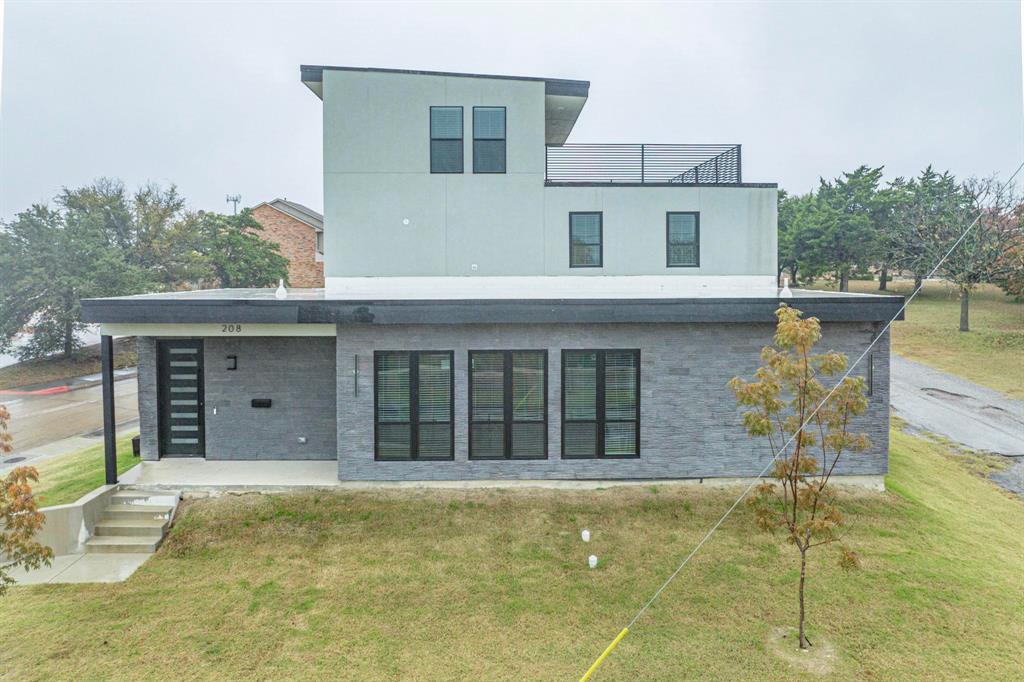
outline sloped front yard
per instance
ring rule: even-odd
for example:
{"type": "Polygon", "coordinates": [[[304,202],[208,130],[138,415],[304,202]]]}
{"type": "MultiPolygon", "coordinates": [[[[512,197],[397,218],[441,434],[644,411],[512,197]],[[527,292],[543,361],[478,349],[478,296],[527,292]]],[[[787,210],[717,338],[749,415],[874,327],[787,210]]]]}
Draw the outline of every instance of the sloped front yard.
{"type": "MultiPolygon", "coordinates": [[[[187,504],[164,548],[123,585],[17,587],[2,601],[0,674],[25,679],[63,677],[132,679],[165,677],[400,679],[576,679],[733,499],[736,492],[665,486],[594,491],[414,491],[226,497],[187,504]],[[591,551],[602,559],[596,571],[585,568],[591,551]],[[594,533],[589,546],[578,540],[582,527],[594,533]]],[[[1011,679],[1024,667],[1024,506],[928,443],[896,433],[887,494],[860,493],[846,505],[853,526],[848,541],[863,557],[863,569],[846,575],[827,551],[817,556],[810,569],[812,639],[827,639],[836,649],[835,674],[842,679],[1011,679]]],[[[769,637],[778,627],[794,624],[796,565],[789,548],[752,530],[748,512],[742,507],[663,595],[609,660],[597,679],[729,679],[800,678],[802,674],[770,650],[769,637]]]]}

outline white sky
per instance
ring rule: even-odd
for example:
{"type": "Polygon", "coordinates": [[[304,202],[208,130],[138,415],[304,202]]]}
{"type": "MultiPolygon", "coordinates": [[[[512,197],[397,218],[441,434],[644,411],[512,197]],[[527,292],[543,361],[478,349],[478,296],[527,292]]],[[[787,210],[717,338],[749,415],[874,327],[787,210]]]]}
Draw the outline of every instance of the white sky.
{"type": "Polygon", "coordinates": [[[960,175],[1010,173],[1024,157],[1021,75],[1020,5],[1016,2],[930,3],[485,3],[72,3],[8,0],[4,19],[0,107],[0,220],[54,195],[61,186],[78,186],[101,176],[120,177],[132,187],[150,180],[177,184],[194,208],[229,211],[224,194],[240,192],[244,206],[280,196],[322,208],[320,101],[299,82],[300,63],[386,67],[590,79],[590,98],[569,141],[600,142],[743,143],[744,180],[775,181],[792,192],[811,189],[820,175],[832,176],[861,164],[885,164],[888,176],[914,174],[929,163],[960,175]]]}

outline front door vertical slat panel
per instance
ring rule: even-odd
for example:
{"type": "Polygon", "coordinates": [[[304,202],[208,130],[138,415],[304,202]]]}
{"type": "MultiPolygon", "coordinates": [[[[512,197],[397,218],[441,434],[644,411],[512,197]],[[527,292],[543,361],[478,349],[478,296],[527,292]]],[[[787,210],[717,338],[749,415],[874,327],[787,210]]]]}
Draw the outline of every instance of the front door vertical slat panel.
{"type": "Polygon", "coordinates": [[[160,456],[165,457],[205,457],[204,393],[203,388],[203,343],[200,339],[158,341],[158,411],[160,456]]]}

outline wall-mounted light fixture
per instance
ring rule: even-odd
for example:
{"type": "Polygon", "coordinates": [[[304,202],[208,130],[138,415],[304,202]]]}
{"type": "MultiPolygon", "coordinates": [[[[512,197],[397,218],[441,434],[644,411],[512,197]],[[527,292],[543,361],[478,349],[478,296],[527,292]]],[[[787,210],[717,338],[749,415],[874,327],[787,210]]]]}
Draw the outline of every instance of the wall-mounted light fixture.
{"type": "Polygon", "coordinates": [[[226,357],[227,363],[226,370],[237,370],[237,355],[229,355],[226,357]]]}

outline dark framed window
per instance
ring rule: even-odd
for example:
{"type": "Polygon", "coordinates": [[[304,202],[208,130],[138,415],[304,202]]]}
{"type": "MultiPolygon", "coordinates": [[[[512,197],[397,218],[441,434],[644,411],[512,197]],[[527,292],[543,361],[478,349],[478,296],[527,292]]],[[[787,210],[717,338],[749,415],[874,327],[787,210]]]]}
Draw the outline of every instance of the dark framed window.
{"type": "Polygon", "coordinates": [[[699,267],[699,212],[667,212],[666,222],[667,267],[699,267]]]}
{"type": "Polygon", "coordinates": [[[453,460],[453,404],[454,388],[452,351],[375,351],[374,360],[375,460],[453,460]]]}
{"type": "Polygon", "coordinates": [[[562,458],[626,458],[639,456],[640,415],[640,351],[635,349],[621,350],[562,350],[562,458]]]}
{"type": "Polygon", "coordinates": [[[599,212],[571,212],[569,216],[570,248],[570,267],[603,267],[603,214],[599,212]]]}
{"type": "Polygon", "coordinates": [[[431,106],[430,111],[430,163],[431,173],[463,173],[464,162],[463,149],[463,108],[459,106],[431,106]]]}
{"type": "Polygon", "coordinates": [[[469,459],[547,459],[547,350],[510,350],[506,351],[469,351],[469,459]]]}
{"type": "Polygon", "coordinates": [[[506,107],[473,107],[473,173],[493,173],[502,174],[506,172],[506,107]]]}

